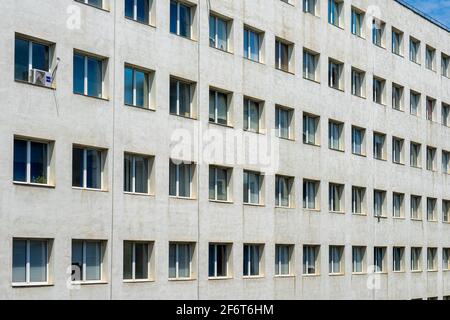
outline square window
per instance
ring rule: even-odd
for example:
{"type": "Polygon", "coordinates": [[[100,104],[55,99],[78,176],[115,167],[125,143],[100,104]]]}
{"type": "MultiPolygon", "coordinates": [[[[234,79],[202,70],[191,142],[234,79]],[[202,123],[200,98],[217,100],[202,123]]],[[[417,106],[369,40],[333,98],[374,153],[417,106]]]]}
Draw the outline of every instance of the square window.
{"type": "Polygon", "coordinates": [[[397,55],[403,56],[403,32],[397,29],[393,28],[392,29],[392,52],[397,55]]]}
{"type": "Polygon", "coordinates": [[[343,274],[344,272],[344,260],[343,256],[344,252],[344,247],[342,246],[329,246],[329,273],[332,274],[343,274]]]}
{"type": "Polygon", "coordinates": [[[413,195],[412,194],[410,199],[411,201],[410,207],[411,209],[411,219],[416,220],[421,220],[422,218],[421,198],[420,196],[413,195]]]}
{"type": "Polygon", "coordinates": [[[336,212],[340,213],[344,212],[344,185],[340,184],[330,183],[329,186],[329,210],[332,212],[336,212]]]}
{"type": "Polygon", "coordinates": [[[263,102],[254,99],[248,98],[244,98],[244,130],[246,131],[258,133],[262,133],[263,125],[263,102]]]}
{"type": "Polygon", "coordinates": [[[280,138],[293,140],[294,134],[293,121],[294,117],[293,115],[294,111],[290,108],[280,106],[276,106],[275,111],[275,128],[277,132],[277,136],[280,138]]]}
{"type": "Polygon", "coordinates": [[[399,164],[403,164],[404,162],[404,139],[393,137],[392,140],[392,159],[393,163],[399,164]]]}
{"type": "Polygon", "coordinates": [[[343,135],[344,129],[344,123],[330,120],[329,123],[329,147],[330,149],[340,151],[344,151],[344,139],[343,135]]]}
{"type": "Polygon", "coordinates": [[[50,240],[44,239],[13,239],[12,264],[12,279],[13,285],[18,284],[45,284],[49,283],[49,262],[51,249],[50,240]]]}
{"type": "Polygon", "coordinates": [[[366,130],[362,128],[353,126],[352,129],[352,153],[356,155],[366,156],[365,139],[365,132],[366,130]]]}
{"type": "Polygon", "coordinates": [[[39,86],[52,87],[53,85],[53,75],[51,70],[53,62],[54,49],[55,45],[44,41],[31,40],[16,34],[15,41],[14,72],[16,81],[21,81],[31,83],[39,86]]]}
{"type": "Polygon", "coordinates": [[[154,108],[154,94],[153,90],[154,72],[145,71],[145,70],[130,66],[126,65],[124,69],[124,100],[125,105],[138,107],[143,108],[154,108]]]}
{"type": "Polygon", "coordinates": [[[293,271],[292,260],[294,245],[285,245],[277,244],[275,247],[275,276],[288,276],[293,275],[293,271]]]}
{"type": "Polygon", "coordinates": [[[275,68],[282,71],[294,73],[294,44],[283,39],[275,38],[275,68]]]}
{"type": "Polygon", "coordinates": [[[351,30],[352,34],[353,34],[360,37],[364,37],[364,33],[363,35],[364,30],[363,26],[365,14],[364,12],[354,7],[352,7],[351,16],[351,30]]]}
{"type": "Polygon", "coordinates": [[[386,271],[386,247],[374,247],[374,272],[377,273],[385,273],[386,271]]]}
{"type": "Polygon", "coordinates": [[[303,118],[303,143],[318,146],[320,142],[319,139],[320,135],[319,128],[320,121],[320,117],[315,115],[309,114],[304,113],[303,118]]]}
{"type": "Polygon", "coordinates": [[[232,245],[223,243],[209,243],[209,252],[208,275],[211,278],[227,278],[231,276],[231,269],[230,265],[231,255],[231,251],[232,245]]]}
{"type": "Polygon", "coordinates": [[[125,17],[140,23],[151,25],[154,20],[153,13],[154,15],[154,8],[153,8],[155,0],[125,0],[125,17]]]}
{"type": "Polygon", "coordinates": [[[194,186],[194,176],[195,166],[193,163],[185,162],[174,160],[170,160],[169,171],[169,195],[173,197],[184,198],[194,198],[194,192],[193,194],[194,186]]]}
{"type": "Polygon", "coordinates": [[[195,13],[195,6],[190,6],[183,2],[172,0],[170,2],[170,33],[186,38],[191,39],[193,38],[193,17],[195,13]]]}
{"type": "Polygon", "coordinates": [[[185,80],[178,79],[171,77],[170,82],[170,114],[179,116],[189,118],[195,119],[196,115],[196,111],[194,103],[195,99],[194,95],[196,87],[195,83],[185,80]]]}
{"type": "Polygon", "coordinates": [[[427,221],[437,221],[437,199],[433,198],[427,198],[427,221]]]}
{"type": "Polygon", "coordinates": [[[75,52],[73,60],[73,91],[74,93],[97,98],[106,98],[106,93],[104,89],[105,85],[105,72],[108,59],[104,58],[100,58],[93,56],[84,54],[79,52],[75,52]]]}
{"type": "Polygon", "coordinates": [[[154,161],[154,157],[150,156],[128,153],[124,153],[124,192],[128,193],[139,194],[151,194],[153,189],[153,183],[152,178],[154,161]]]}
{"type": "Polygon", "coordinates": [[[320,181],[308,180],[305,179],[303,182],[303,208],[305,209],[314,210],[318,210],[319,208],[320,201],[319,196],[319,191],[320,181]]]}
{"type": "Polygon", "coordinates": [[[263,203],[262,194],[263,194],[262,189],[264,179],[262,174],[258,172],[249,171],[245,170],[243,174],[243,192],[244,198],[243,200],[244,204],[260,205],[263,203]]]}
{"type": "Polygon", "coordinates": [[[414,38],[410,37],[409,55],[411,61],[416,63],[419,64],[420,64],[420,41],[414,38]]]}
{"type": "Polygon", "coordinates": [[[232,21],[219,16],[214,14],[210,14],[209,21],[209,39],[210,47],[218,49],[223,51],[230,52],[230,38],[232,21]]]}
{"type": "Polygon", "coordinates": [[[215,201],[225,201],[223,202],[231,201],[231,179],[232,169],[223,167],[213,166],[209,166],[209,199],[215,201]]]}
{"type": "Polygon", "coordinates": [[[13,180],[15,182],[42,185],[50,185],[51,181],[50,178],[51,178],[50,174],[53,143],[44,141],[23,139],[21,138],[14,138],[14,157],[13,180]]]}
{"type": "Polygon", "coordinates": [[[352,248],[352,272],[356,274],[360,274],[365,272],[366,270],[365,262],[366,258],[366,247],[359,246],[355,246],[353,247],[352,248]]]}
{"type": "Polygon", "coordinates": [[[362,215],[366,213],[365,202],[366,188],[353,186],[352,189],[352,212],[353,214],[362,215]]]}
{"type": "Polygon", "coordinates": [[[303,275],[319,275],[320,272],[319,267],[319,260],[320,246],[314,245],[304,245],[303,248],[303,275]]]}
{"type": "Polygon", "coordinates": [[[344,64],[340,62],[330,59],[329,62],[329,71],[328,73],[329,87],[339,90],[343,90],[344,86],[344,78],[343,74],[344,64]]]}
{"type": "Polygon", "coordinates": [[[262,45],[264,37],[264,33],[256,30],[249,27],[244,27],[244,58],[257,62],[262,62],[262,45]]]}
{"type": "Polygon", "coordinates": [[[411,249],[411,270],[412,272],[416,272],[421,271],[422,265],[421,261],[422,257],[421,258],[422,250],[421,248],[414,247],[412,248],[411,249]]]}
{"type": "Polygon", "coordinates": [[[292,208],[293,206],[294,198],[293,194],[294,178],[280,175],[276,175],[275,180],[275,207],[292,208]]]}
{"type": "Polygon", "coordinates": [[[385,80],[380,78],[374,77],[373,80],[373,101],[376,103],[380,104],[385,105],[385,86],[386,82],[385,80]]]}
{"type": "Polygon", "coordinates": [[[380,190],[374,190],[374,209],[373,207],[375,217],[386,217],[386,191],[380,190]]]}
{"type": "Polygon", "coordinates": [[[415,92],[411,90],[410,93],[410,114],[412,115],[419,116],[420,114],[421,95],[420,93],[415,92]]]}
{"type": "Polygon", "coordinates": [[[151,280],[153,279],[153,268],[152,264],[153,246],[154,246],[153,242],[148,242],[124,241],[123,264],[123,276],[124,280],[134,281],[151,280]]]}
{"type": "Polygon", "coordinates": [[[222,125],[228,125],[232,122],[230,120],[230,116],[229,107],[231,98],[231,94],[223,91],[221,91],[211,88],[209,92],[209,122],[222,125]]]}
{"type": "Polygon", "coordinates": [[[103,264],[106,242],[97,240],[72,240],[72,282],[83,282],[102,281],[104,277],[103,272],[104,265],[103,264]]]}
{"type": "Polygon", "coordinates": [[[194,254],[195,244],[191,243],[184,243],[171,242],[169,245],[169,279],[173,280],[188,279],[193,279],[194,276],[193,271],[193,260],[194,254]]]}
{"type": "Polygon", "coordinates": [[[393,271],[396,272],[404,272],[404,256],[405,248],[403,247],[393,247],[393,271]]]}
{"type": "Polygon", "coordinates": [[[319,62],[320,54],[314,52],[304,48],[303,53],[303,77],[306,79],[314,81],[319,82],[319,62]]]}
{"type": "Polygon", "coordinates": [[[263,275],[263,267],[262,262],[264,245],[256,244],[244,244],[243,251],[243,277],[257,277],[263,275]]]}
{"type": "Polygon", "coordinates": [[[88,189],[102,190],[104,185],[103,178],[106,154],[106,151],[100,149],[89,147],[74,146],[72,152],[72,186],[74,187],[88,189]]]}
{"type": "Polygon", "coordinates": [[[352,68],[352,95],[359,97],[364,98],[366,94],[365,89],[365,72],[359,70],[355,68],[352,68]]]}
{"type": "Polygon", "coordinates": [[[405,194],[401,193],[394,192],[393,194],[392,213],[394,218],[403,218],[404,216],[404,195],[405,194]]]}
{"type": "Polygon", "coordinates": [[[373,154],[375,159],[380,160],[386,160],[386,135],[382,133],[373,132],[373,154]]]}
{"type": "Polygon", "coordinates": [[[343,13],[344,5],[344,1],[332,0],[328,0],[328,22],[333,25],[339,27],[343,28],[343,18],[344,14],[343,13]]]}

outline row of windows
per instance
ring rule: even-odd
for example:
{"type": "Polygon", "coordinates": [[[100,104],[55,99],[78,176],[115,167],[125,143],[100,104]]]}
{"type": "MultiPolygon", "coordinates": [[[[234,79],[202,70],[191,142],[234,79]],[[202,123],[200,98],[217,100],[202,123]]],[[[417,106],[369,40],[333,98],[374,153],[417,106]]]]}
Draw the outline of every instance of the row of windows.
{"type": "MultiPolygon", "coordinates": [[[[54,65],[54,57],[55,45],[45,41],[29,40],[19,34],[16,38],[15,75],[16,80],[24,81],[54,87],[53,76],[50,71],[54,65]]],[[[74,72],[73,89],[75,93],[102,98],[107,98],[107,86],[105,82],[108,59],[94,54],[88,54],[75,51],[74,58],[74,72]]],[[[125,68],[125,104],[152,109],[156,107],[153,87],[154,71],[128,64],[125,68]]],[[[421,107],[422,101],[426,102],[425,113],[426,119],[437,122],[439,114],[443,125],[450,126],[450,105],[443,102],[439,113],[436,99],[429,96],[423,99],[421,94],[414,90],[410,90],[410,113],[420,117],[422,113],[421,107]]],[[[177,92],[171,92],[171,112],[180,115],[195,118],[196,114],[193,96],[195,92],[195,82],[188,80],[178,79],[177,92]]],[[[210,45],[227,51],[228,35],[227,37],[228,22],[217,16],[212,15],[210,21],[210,45]]],[[[280,39],[275,39],[275,64],[277,68],[287,71],[292,71],[294,52],[293,44],[280,39]]],[[[261,52],[262,34],[249,27],[244,27],[244,56],[249,59],[260,61],[261,52]]],[[[303,77],[320,83],[320,54],[309,49],[303,48],[303,77]]],[[[328,62],[328,83],[330,87],[340,90],[344,90],[344,63],[329,57],[328,62]]],[[[366,72],[356,67],[351,68],[351,90],[353,95],[366,98],[366,72]]],[[[373,101],[383,105],[387,105],[387,81],[381,77],[374,75],[372,81],[373,101]]],[[[183,23],[189,21],[188,17],[182,17],[189,12],[185,4],[172,1],[171,8],[171,18],[176,19],[177,23],[171,23],[171,31],[178,30],[183,23]]],[[[397,110],[405,110],[405,89],[402,85],[392,82],[392,107],[397,110]]],[[[140,1],[131,1],[136,8],[128,11],[138,16],[136,9],[147,10],[151,5],[140,5],[140,1]]],[[[448,75],[448,57],[443,55],[442,63],[444,75],[448,75]]],[[[223,109],[220,114],[224,116],[227,110],[223,109]]],[[[222,90],[224,95],[230,95],[226,90],[222,90]]],[[[218,100],[219,106],[224,101],[218,100]]],[[[425,54],[429,57],[435,55],[425,54]]]]}
{"type": "MultiPolygon", "coordinates": [[[[196,14],[196,5],[187,1],[170,0],[170,32],[186,38],[195,38],[195,27],[194,18],[196,14]]],[[[233,51],[230,38],[233,24],[233,20],[220,14],[211,12],[210,16],[209,29],[210,46],[226,51],[233,51]]],[[[125,0],[125,17],[146,24],[154,25],[154,0],[125,0]]],[[[244,57],[263,63],[263,51],[262,46],[264,39],[264,32],[246,25],[244,32],[244,57]]],[[[293,62],[291,61],[293,50],[293,43],[283,39],[277,39],[275,45],[275,64],[277,68],[286,71],[292,71],[293,62]]],[[[332,25],[344,29],[345,24],[344,17],[344,0],[328,0],[328,22],[332,25]]],[[[367,32],[364,28],[367,19],[366,14],[363,10],[352,6],[351,11],[350,29],[352,34],[364,39],[367,32]]],[[[379,47],[386,48],[386,23],[376,18],[372,18],[371,31],[372,42],[379,47]]],[[[399,56],[404,56],[404,34],[400,29],[391,26],[391,48],[393,53],[399,56]]],[[[409,40],[409,57],[412,62],[421,64],[421,41],[411,36],[409,40]]],[[[425,67],[430,70],[436,71],[436,49],[426,44],[425,49],[425,67]]],[[[320,17],[320,0],[303,0],[303,11],[316,17],[320,17]]],[[[441,74],[446,77],[450,77],[450,56],[442,52],[441,57],[441,74]]],[[[99,0],[76,0],[102,8],[106,7],[106,2],[99,0]]],[[[282,0],[281,1],[294,5],[294,0],[282,0]]]]}
{"type": "MultiPolygon", "coordinates": [[[[12,286],[44,284],[53,284],[52,274],[53,239],[31,239],[15,238],[13,241],[12,286]]],[[[87,283],[106,282],[106,260],[105,256],[107,241],[103,240],[72,240],[71,263],[72,267],[71,278],[72,283],[87,283]]],[[[135,281],[155,281],[155,241],[123,241],[123,278],[124,282],[135,281]]],[[[168,258],[168,276],[169,280],[196,279],[196,242],[169,242],[168,258]]],[[[353,274],[388,273],[387,247],[373,247],[372,263],[368,262],[367,246],[351,246],[351,265],[353,274]]],[[[232,243],[209,243],[208,252],[208,277],[212,279],[216,278],[229,279],[236,273],[233,269],[232,243]]],[[[266,268],[264,263],[265,245],[260,243],[243,244],[243,255],[242,274],[243,278],[252,277],[264,277],[266,268]]],[[[295,244],[276,244],[274,256],[274,276],[295,276],[295,244]]],[[[320,275],[321,265],[321,245],[303,245],[302,256],[302,275],[320,275]]],[[[330,275],[345,275],[345,246],[331,244],[328,248],[328,271],[330,275]]],[[[407,267],[406,258],[406,247],[392,247],[392,272],[405,272],[407,267]]],[[[422,265],[422,247],[410,247],[409,272],[420,272],[424,269],[422,265]]],[[[438,248],[425,248],[426,254],[426,270],[431,272],[438,271],[438,248]]],[[[450,270],[450,248],[442,248],[442,270],[446,271],[450,270]]]]}
{"type": "MultiPolygon", "coordinates": [[[[14,155],[13,182],[18,183],[23,183],[35,185],[54,185],[53,177],[52,156],[54,152],[54,143],[16,138],[14,142],[14,155]]],[[[72,153],[72,187],[96,190],[105,190],[106,180],[104,176],[106,162],[107,150],[93,147],[79,146],[74,145],[72,153]]],[[[154,194],[155,187],[154,156],[125,153],[123,168],[123,188],[125,193],[144,194],[154,194]]],[[[171,160],[169,166],[169,195],[173,197],[186,198],[197,198],[195,193],[197,182],[196,163],[171,160]]],[[[209,199],[213,201],[232,202],[233,198],[232,168],[212,165],[209,168],[209,199]]],[[[260,172],[243,170],[243,204],[264,205],[264,186],[265,176],[260,172]]],[[[295,208],[295,192],[294,177],[275,175],[275,207],[290,208],[295,208]]],[[[320,210],[320,181],[303,179],[303,208],[313,210],[320,210]]],[[[329,211],[345,213],[345,184],[329,183],[329,211]]],[[[352,214],[367,214],[367,188],[352,186],[352,214]]],[[[387,217],[387,190],[374,190],[373,197],[373,211],[375,217],[387,217]]],[[[404,193],[393,192],[392,201],[392,217],[401,218],[405,217],[404,201],[405,197],[404,193]]],[[[422,220],[422,196],[411,195],[410,200],[411,219],[422,220]]],[[[426,201],[426,216],[428,221],[437,221],[437,199],[429,197],[426,201]]],[[[450,222],[450,200],[442,200],[442,222],[450,222]]]]}

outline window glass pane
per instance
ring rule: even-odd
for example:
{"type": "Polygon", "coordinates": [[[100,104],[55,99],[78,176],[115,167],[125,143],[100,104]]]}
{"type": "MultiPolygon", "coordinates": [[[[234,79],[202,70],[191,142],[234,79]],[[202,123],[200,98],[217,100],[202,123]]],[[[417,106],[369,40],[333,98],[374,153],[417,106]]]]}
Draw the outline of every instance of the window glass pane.
{"type": "Polygon", "coordinates": [[[17,283],[26,282],[26,240],[13,240],[13,269],[12,282],[17,283]]]}
{"type": "Polygon", "coordinates": [[[212,122],[216,122],[216,92],[214,91],[210,91],[209,96],[209,121],[212,122]]]}
{"type": "Polygon", "coordinates": [[[213,16],[210,16],[209,19],[209,36],[210,46],[212,47],[216,47],[216,20],[217,18],[213,16]]]}
{"type": "Polygon", "coordinates": [[[217,200],[223,201],[227,201],[227,170],[218,168],[217,171],[217,200]]]}
{"type": "Polygon", "coordinates": [[[227,246],[225,245],[217,245],[217,276],[219,277],[223,277],[227,276],[227,246]]]}
{"type": "Polygon", "coordinates": [[[102,96],[102,61],[94,58],[88,57],[88,91],[87,95],[101,98],[102,96]]]}
{"type": "Polygon", "coordinates": [[[259,180],[259,175],[255,173],[249,173],[248,176],[248,184],[250,196],[249,203],[256,204],[260,203],[259,202],[259,193],[260,189],[259,180]]]}
{"type": "Polygon", "coordinates": [[[180,26],[179,35],[185,37],[190,38],[190,25],[191,21],[190,12],[190,8],[187,6],[180,4],[179,5],[179,20],[180,18],[179,24],[180,26]]]}
{"type": "Polygon", "coordinates": [[[31,240],[30,243],[30,282],[47,282],[47,241],[35,241],[31,240]]]}
{"type": "Polygon", "coordinates": [[[190,102],[191,104],[190,89],[191,85],[187,83],[179,82],[178,81],[179,85],[179,115],[187,117],[190,117],[191,112],[190,111],[190,102]]]}
{"type": "Polygon", "coordinates": [[[133,180],[133,173],[132,169],[133,163],[133,159],[131,155],[126,154],[124,157],[124,191],[127,192],[133,192],[132,186],[133,180]]]}
{"type": "Polygon", "coordinates": [[[279,108],[278,110],[277,108],[278,122],[279,136],[288,139],[289,137],[289,111],[279,108]]]}
{"type": "Polygon", "coordinates": [[[249,58],[255,61],[259,61],[259,46],[260,48],[259,41],[259,35],[256,33],[252,31],[249,31],[250,43],[250,56],[249,58]]]}
{"type": "Polygon", "coordinates": [[[250,274],[251,276],[255,276],[259,275],[259,269],[260,257],[259,246],[255,245],[251,245],[253,246],[250,246],[250,274]]]}
{"type": "Polygon", "coordinates": [[[244,57],[246,58],[250,58],[249,47],[249,31],[244,29],[244,57]]]}
{"type": "Polygon", "coordinates": [[[177,249],[177,245],[175,244],[170,244],[169,249],[169,278],[173,279],[176,278],[177,274],[176,273],[177,255],[176,253],[177,249]]]}
{"type": "Polygon", "coordinates": [[[29,41],[24,40],[15,38],[15,80],[29,81],[29,41]]]}
{"type": "Polygon", "coordinates": [[[86,187],[94,189],[101,189],[101,151],[95,150],[90,150],[86,150],[87,154],[87,158],[86,169],[87,176],[86,187]]]}
{"type": "Polygon", "coordinates": [[[73,241],[72,244],[72,281],[81,281],[83,278],[83,242],[81,241],[73,241]]]}
{"type": "Polygon", "coordinates": [[[84,94],[85,90],[84,89],[85,67],[85,57],[77,54],[74,55],[73,68],[73,89],[74,93],[83,94],[84,94]]]}
{"type": "Polygon", "coordinates": [[[133,69],[128,67],[125,67],[124,74],[125,81],[124,82],[124,88],[125,104],[132,105],[133,105],[133,69]]]}
{"type": "Polygon", "coordinates": [[[178,21],[177,14],[177,2],[175,1],[171,1],[170,4],[170,32],[176,34],[177,32],[177,19],[178,21]]]}
{"type": "Polygon", "coordinates": [[[49,71],[49,48],[48,46],[36,43],[32,43],[32,67],[33,69],[37,69],[45,71],[49,71]]]}
{"type": "Polygon", "coordinates": [[[178,273],[180,278],[189,278],[190,276],[190,258],[191,260],[190,251],[190,245],[188,244],[179,244],[178,247],[178,273]]]}
{"type": "Polygon", "coordinates": [[[47,144],[34,142],[31,142],[30,169],[30,183],[47,184],[47,144]]]}
{"type": "Polygon", "coordinates": [[[148,244],[142,243],[136,243],[135,246],[135,279],[148,279],[148,255],[149,251],[148,244]]]}
{"type": "Polygon", "coordinates": [[[169,180],[169,192],[170,196],[177,196],[177,167],[171,160],[170,162],[170,166],[169,171],[170,175],[169,180]]]}
{"type": "Polygon", "coordinates": [[[215,171],[216,169],[212,167],[210,167],[209,170],[209,199],[212,200],[216,200],[216,182],[215,171]]]}
{"type": "Polygon", "coordinates": [[[190,197],[190,192],[191,172],[191,165],[184,164],[180,164],[182,165],[179,165],[179,196],[182,197],[190,197]]]}
{"type": "Polygon", "coordinates": [[[127,18],[134,19],[134,0],[125,0],[125,15],[127,18]]]}
{"type": "Polygon", "coordinates": [[[149,0],[136,0],[137,10],[137,21],[148,24],[149,22],[149,0]]]}
{"type": "Polygon", "coordinates": [[[259,116],[260,118],[259,111],[259,105],[258,103],[254,101],[250,101],[248,106],[249,112],[249,122],[248,124],[249,128],[248,128],[250,131],[259,132],[259,116]]]}
{"type": "Polygon", "coordinates": [[[149,160],[143,157],[135,157],[135,192],[140,193],[147,194],[148,192],[149,165],[148,161],[149,160]]]}
{"type": "Polygon", "coordinates": [[[170,113],[175,114],[177,114],[177,104],[178,100],[177,85],[178,82],[174,80],[171,80],[170,83],[170,113]]]}
{"type": "Polygon", "coordinates": [[[84,150],[80,148],[73,148],[72,165],[72,186],[77,187],[83,187],[83,166],[84,160],[83,153],[84,155],[84,150]]]}
{"type": "Polygon", "coordinates": [[[214,277],[216,276],[215,271],[215,250],[216,246],[210,244],[209,247],[209,256],[208,273],[209,277],[214,277]]]}
{"type": "Polygon", "coordinates": [[[220,19],[217,19],[217,47],[222,50],[226,51],[227,49],[227,24],[224,20],[220,19]]]}
{"type": "Polygon", "coordinates": [[[101,242],[86,242],[86,280],[101,280],[101,242]]]}
{"type": "Polygon", "coordinates": [[[133,247],[133,243],[129,242],[124,242],[123,266],[123,275],[124,279],[129,280],[133,279],[132,278],[132,271],[133,247]]]}
{"type": "Polygon", "coordinates": [[[249,258],[250,260],[249,253],[249,247],[248,245],[244,245],[244,250],[243,250],[244,255],[243,264],[243,274],[244,276],[248,276],[249,274],[249,258]]]}
{"type": "Polygon", "coordinates": [[[219,92],[217,94],[217,122],[220,124],[226,125],[227,123],[227,95],[223,93],[219,92]]]}
{"type": "Polygon", "coordinates": [[[143,107],[147,106],[148,91],[148,87],[147,76],[145,72],[135,70],[135,79],[136,101],[136,106],[143,107]]]}
{"type": "Polygon", "coordinates": [[[289,59],[288,54],[289,48],[288,50],[288,45],[281,43],[280,46],[280,54],[281,54],[280,58],[281,64],[280,68],[285,71],[288,71],[289,67],[289,59]]]}
{"type": "Polygon", "coordinates": [[[14,140],[14,175],[13,180],[19,182],[26,182],[27,180],[27,141],[21,140],[14,140]]]}

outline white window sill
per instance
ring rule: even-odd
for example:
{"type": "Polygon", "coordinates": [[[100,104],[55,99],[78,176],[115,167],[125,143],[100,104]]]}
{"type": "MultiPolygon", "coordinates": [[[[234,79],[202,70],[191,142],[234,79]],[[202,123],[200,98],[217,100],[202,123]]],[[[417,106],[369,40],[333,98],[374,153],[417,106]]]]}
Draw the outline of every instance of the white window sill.
{"type": "Polygon", "coordinates": [[[32,183],[22,182],[13,181],[13,183],[14,185],[23,186],[35,187],[46,188],[54,189],[55,187],[55,185],[45,184],[32,183]]]}
{"type": "Polygon", "coordinates": [[[330,273],[329,276],[332,277],[340,277],[345,276],[345,273],[330,273]]]}
{"type": "Polygon", "coordinates": [[[14,288],[18,288],[35,287],[49,287],[54,285],[55,284],[44,282],[46,283],[12,283],[12,287],[14,288]]]}
{"type": "Polygon", "coordinates": [[[140,21],[132,19],[132,18],[125,16],[125,19],[128,21],[137,23],[144,26],[150,27],[156,29],[156,25],[155,25],[152,23],[151,22],[149,23],[140,22],[140,21]]]}
{"type": "Polygon", "coordinates": [[[220,204],[233,204],[234,202],[230,200],[230,201],[223,200],[219,200],[209,199],[210,202],[220,204]]]}
{"type": "Polygon", "coordinates": [[[330,213],[335,214],[344,215],[345,213],[345,211],[332,211],[331,209],[330,213]]]}
{"type": "Polygon", "coordinates": [[[195,281],[198,279],[194,278],[169,278],[168,281],[171,282],[186,282],[195,281]]]}
{"type": "Polygon", "coordinates": [[[234,127],[231,123],[229,124],[223,124],[215,122],[209,121],[208,120],[208,124],[217,126],[230,129],[234,129],[234,127]]]}
{"type": "Polygon", "coordinates": [[[90,98],[103,101],[109,101],[109,99],[105,97],[101,97],[93,96],[85,94],[84,94],[73,92],[74,95],[84,97],[90,98]]]}
{"type": "Polygon", "coordinates": [[[295,278],[295,275],[290,274],[288,275],[275,275],[274,278],[277,279],[290,279],[295,278]]]}
{"type": "Polygon", "coordinates": [[[295,209],[295,207],[291,206],[275,206],[275,209],[279,209],[290,210],[295,209]]]}
{"type": "Polygon", "coordinates": [[[150,197],[154,197],[155,196],[154,194],[144,193],[138,193],[128,192],[124,192],[125,195],[134,196],[150,197]]]}
{"type": "Polygon", "coordinates": [[[96,192],[100,192],[104,193],[108,192],[108,190],[100,189],[87,188],[77,187],[72,187],[73,190],[83,191],[96,192]]]}
{"type": "Polygon", "coordinates": [[[404,274],[407,272],[404,270],[400,270],[402,271],[393,271],[394,274],[404,274]]]}
{"type": "Polygon", "coordinates": [[[352,272],[352,275],[359,276],[365,276],[368,274],[365,272],[352,272]]]}
{"type": "Polygon", "coordinates": [[[320,213],[321,210],[319,209],[315,209],[303,208],[304,211],[314,213],[320,213]]]}
{"type": "Polygon", "coordinates": [[[263,204],[259,204],[247,203],[243,203],[244,206],[257,207],[265,207],[265,205],[263,204]]]}
{"type": "Polygon", "coordinates": [[[186,200],[195,201],[198,199],[191,197],[187,197],[173,196],[169,196],[169,199],[177,200],[175,199],[182,200],[186,200]]]}
{"type": "Polygon", "coordinates": [[[123,283],[127,284],[131,284],[146,283],[152,283],[156,281],[152,279],[143,279],[133,280],[129,279],[131,280],[123,280],[123,283]]]}
{"type": "Polygon", "coordinates": [[[230,50],[224,50],[210,45],[209,47],[223,53],[228,53],[226,54],[234,55],[234,52],[230,50]]]}
{"type": "Polygon", "coordinates": [[[32,83],[28,81],[26,81],[15,79],[15,82],[18,83],[32,86],[47,89],[52,90],[56,90],[56,87],[54,85],[47,87],[49,86],[45,86],[32,83]]]}
{"type": "Polygon", "coordinates": [[[302,274],[302,277],[311,278],[321,277],[320,276],[320,274],[302,274]]]}
{"type": "Polygon", "coordinates": [[[130,108],[134,110],[141,110],[145,111],[156,112],[156,109],[148,106],[139,106],[127,104],[125,104],[125,106],[130,108]]]}
{"type": "Polygon", "coordinates": [[[367,217],[367,214],[365,213],[352,213],[353,216],[362,217],[367,217]]]}
{"type": "Polygon", "coordinates": [[[250,280],[255,279],[253,280],[263,279],[264,277],[264,275],[258,275],[254,276],[243,276],[242,278],[245,280],[250,280]]]}
{"type": "Polygon", "coordinates": [[[234,279],[230,276],[226,276],[224,277],[208,277],[208,280],[213,281],[221,281],[234,279]]]}
{"type": "Polygon", "coordinates": [[[103,285],[108,284],[108,282],[100,280],[98,281],[73,281],[72,280],[71,285],[103,285]]]}

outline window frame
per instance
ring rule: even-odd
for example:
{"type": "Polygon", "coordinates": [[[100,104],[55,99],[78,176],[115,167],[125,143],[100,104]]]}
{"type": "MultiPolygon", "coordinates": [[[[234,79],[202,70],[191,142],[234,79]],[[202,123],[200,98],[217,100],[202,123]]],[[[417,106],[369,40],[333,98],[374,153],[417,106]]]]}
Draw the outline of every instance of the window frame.
{"type": "Polygon", "coordinates": [[[73,84],[73,93],[75,94],[98,99],[107,100],[106,89],[106,73],[108,58],[98,56],[88,53],[82,51],[74,50],[73,57],[73,74],[74,80],[77,71],[75,69],[75,57],[77,56],[83,59],[84,67],[82,74],[83,74],[83,93],[75,91],[75,80],[73,84]],[[94,60],[101,65],[101,83],[99,83],[99,87],[100,91],[98,95],[89,94],[89,59],[94,60]]]}
{"type": "Polygon", "coordinates": [[[101,283],[105,282],[105,272],[104,268],[105,262],[105,258],[104,256],[106,252],[106,241],[100,240],[72,239],[71,261],[72,273],[73,271],[73,242],[82,242],[82,263],[83,263],[81,276],[80,280],[73,280],[73,276],[71,279],[72,284],[82,284],[97,283],[101,283]],[[86,252],[86,248],[88,243],[97,243],[100,247],[100,264],[98,265],[100,278],[93,280],[86,280],[86,267],[87,263],[86,252]]]}
{"type": "Polygon", "coordinates": [[[13,238],[11,251],[14,256],[14,241],[25,241],[26,246],[25,249],[25,282],[18,282],[13,280],[13,276],[14,270],[13,259],[11,259],[11,283],[13,287],[30,286],[43,286],[51,284],[50,263],[52,247],[52,239],[28,238],[13,238]],[[45,281],[31,281],[31,272],[30,261],[31,257],[30,246],[31,242],[40,242],[45,244],[46,254],[46,258],[45,269],[46,267],[45,281]]]}
{"type": "Polygon", "coordinates": [[[135,153],[125,152],[124,155],[124,171],[125,169],[125,162],[127,157],[131,158],[131,168],[132,172],[131,176],[131,191],[126,191],[125,185],[126,181],[126,174],[124,174],[124,194],[141,195],[153,195],[152,177],[154,161],[154,157],[135,153]],[[147,161],[147,193],[137,192],[136,189],[136,158],[141,158],[147,161]]]}
{"type": "MultiPolygon", "coordinates": [[[[153,257],[154,243],[145,241],[132,241],[126,240],[122,243],[124,243],[124,251],[123,253],[125,258],[125,245],[126,243],[132,246],[131,269],[131,279],[126,279],[123,273],[123,282],[148,282],[154,280],[152,263],[153,257]],[[136,245],[138,244],[147,245],[147,263],[146,261],[147,269],[147,278],[136,278],[136,245]]],[[[125,263],[124,261],[123,269],[125,269],[125,263]]],[[[125,273],[125,270],[122,271],[125,273]]]]}
{"type": "Polygon", "coordinates": [[[15,181],[14,176],[15,157],[13,154],[13,184],[21,184],[35,186],[49,186],[49,187],[53,186],[52,177],[52,173],[51,166],[53,150],[52,149],[53,142],[49,141],[42,140],[30,138],[15,136],[13,142],[13,146],[16,140],[18,141],[22,141],[27,143],[26,150],[27,153],[26,158],[26,169],[25,173],[26,181],[15,181]],[[36,143],[44,145],[46,148],[46,162],[47,160],[45,183],[33,182],[31,180],[31,143],[36,143]]]}

